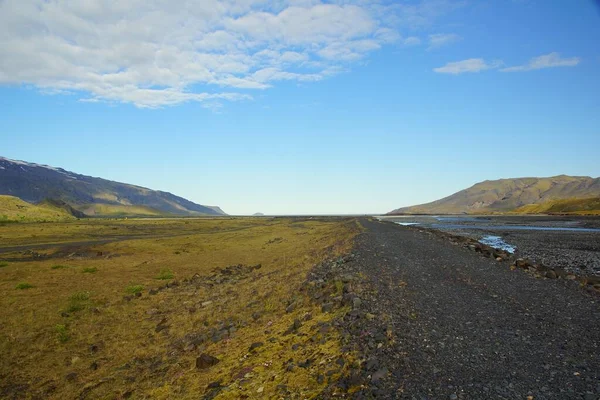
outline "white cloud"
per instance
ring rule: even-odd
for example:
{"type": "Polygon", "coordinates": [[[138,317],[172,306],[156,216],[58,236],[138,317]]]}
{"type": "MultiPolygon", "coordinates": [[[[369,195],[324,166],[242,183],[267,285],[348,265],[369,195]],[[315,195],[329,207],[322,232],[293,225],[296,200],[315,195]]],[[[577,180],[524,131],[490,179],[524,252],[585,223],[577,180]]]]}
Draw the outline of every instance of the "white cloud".
{"type": "Polygon", "coordinates": [[[490,63],[481,58],[471,58],[473,59],[462,60],[464,61],[452,62],[448,63],[442,67],[434,68],[434,71],[438,73],[451,74],[455,75],[465,73],[475,73],[490,69],[498,68],[501,64],[501,62],[497,61],[490,63]]]}
{"type": "Polygon", "coordinates": [[[567,58],[561,58],[559,53],[553,51],[552,53],[533,58],[525,65],[510,67],[501,69],[502,72],[511,72],[528,71],[542,69],[546,68],[563,67],[572,67],[577,65],[580,63],[581,59],[577,57],[567,58]]]}
{"type": "Polygon", "coordinates": [[[417,37],[413,36],[402,39],[404,40],[403,41],[403,44],[407,46],[413,46],[421,44],[421,39],[417,37]]]}
{"type": "Polygon", "coordinates": [[[458,41],[462,39],[459,35],[453,33],[449,34],[433,34],[429,35],[429,45],[428,49],[430,50],[444,46],[458,41]]]}
{"type": "Polygon", "coordinates": [[[398,31],[405,27],[422,29],[460,4],[452,0],[419,0],[409,4],[363,0],[343,0],[331,2],[324,0],[183,0],[175,3],[164,0],[131,0],[120,2],[108,0],[0,0],[0,84],[29,84],[46,93],[76,93],[82,101],[95,102],[102,101],[132,103],[139,107],[158,107],[193,101],[209,104],[211,108],[218,108],[221,101],[234,101],[252,98],[248,91],[266,89],[282,79],[303,82],[317,81],[348,70],[349,64],[366,57],[370,53],[390,44],[413,45],[421,43],[415,36],[404,38],[398,31]]]}

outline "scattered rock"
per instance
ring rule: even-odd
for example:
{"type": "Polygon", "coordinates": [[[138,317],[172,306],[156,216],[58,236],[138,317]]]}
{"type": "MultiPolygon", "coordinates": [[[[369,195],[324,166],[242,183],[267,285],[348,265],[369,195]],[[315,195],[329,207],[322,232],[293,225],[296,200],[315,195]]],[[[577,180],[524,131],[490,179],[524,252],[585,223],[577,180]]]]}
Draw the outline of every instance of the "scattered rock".
{"type": "Polygon", "coordinates": [[[287,306],[285,310],[286,313],[290,313],[294,311],[296,307],[296,303],[294,302],[293,302],[287,306]]]}
{"type": "Polygon", "coordinates": [[[321,310],[324,313],[328,313],[332,311],[333,309],[333,303],[326,303],[322,305],[321,310]]]}
{"type": "Polygon", "coordinates": [[[76,380],[78,376],[77,373],[73,372],[69,372],[65,377],[66,380],[70,382],[72,382],[76,380]]]}
{"type": "Polygon", "coordinates": [[[203,353],[196,360],[196,368],[199,369],[207,369],[219,363],[221,361],[216,358],[207,354],[203,353]]]}
{"type": "Polygon", "coordinates": [[[384,367],[385,368],[380,369],[374,373],[373,374],[371,377],[371,381],[373,382],[377,382],[379,381],[388,375],[388,369],[384,367]]]}
{"type": "Polygon", "coordinates": [[[556,279],[557,277],[556,271],[550,270],[546,272],[545,277],[551,279],[556,279]]]}
{"type": "Polygon", "coordinates": [[[261,347],[265,344],[262,342],[255,342],[250,345],[249,350],[250,352],[254,352],[257,348],[261,347]]]}

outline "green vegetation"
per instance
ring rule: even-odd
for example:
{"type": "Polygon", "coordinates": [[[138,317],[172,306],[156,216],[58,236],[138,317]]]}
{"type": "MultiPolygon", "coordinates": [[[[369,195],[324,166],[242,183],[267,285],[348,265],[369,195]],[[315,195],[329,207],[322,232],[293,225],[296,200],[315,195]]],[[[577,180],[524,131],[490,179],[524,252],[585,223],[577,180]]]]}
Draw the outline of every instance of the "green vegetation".
{"type": "Polygon", "coordinates": [[[70,337],[68,333],[67,328],[65,325],[61,324],[57,324],[56,326],[55,324],[55,329],[57,336],[57,340],[61,343],[65,343],[69,341],[70,337]]]}
{"type": "Polygon", "coordinates": [[[21,290],[27,289],[34,288],[34,286],[26,282],[23,282],[16,285],[15,288],[21,290]]]}
{"type": "Polygon", "coordinates": [[[73,220],[76,218],[63,209],[46,204],[40,205],[36,205],[28,203],[16,197],[4,195],[0,195],[0,222],[52,222],[73,220]]]}
{"type": "Polygon", "coordinates": [[[600,215],[600,197],[594,197],[596,198],[578,199],[570,199],[550,201],[539,204],[532,204],[521,207],[515,210],[514,213],[527,214],[566,214],[589,215],[600,215]]]}
{"type": "Polygon", "coordinates": [[[51,398],[120,398],[134,386],[136,398],[203,398],[210,382],[221,382],[229,388],[214,399],[257,398],[258,387],[264,387],[261,398],[278,398],[277,385],[284,385],[299,398],[315,398],[338,373],[317,381],[341,355],[349,362],[353,355],[342,351],[341,335],[333,328],[324,336],[319,333],[319,324],[329,324],[340,315],[338,311],[327,313],[302,288],[310,268],[322,261],[348,252],[359,228],[354,220],[263,218],[204,218],[200,219],[120,220],[89,219],[64,223],[10,224],[3,226],[1,247],[36,246],[32,254],[22,250],[6,253],[12,266],[3,270],[0,282],[0,337],[0,371],[11,371],[11,385],[24,388],[23,397],[48,398],[48,387],[55,387],[51,398]],[[220,359],[218,367],[200,371],[195,368],[195,360],[202,351],[220,359]],[[286,371],[285,360],[314,359],[310,367],[286,371]],[[16,282],[31,282],[43,289],[27,292],[14,289],[16,282]],[[185,339],[196,334],[209,339],[194,347],[185,339]],[[77,267],[51,270],[54,265],[69,266],[72,253],[77,253],[77,267]],[[302,321],[298,334],[284,334],[296,320],[302,321]],[[177,278],[177,282],[157,280],[165,271],[177,278]],[[77,384],[66,384],[64,376],[77,372],[77,384]],[[80,271],[88,269],[101,270],[91,279],[80,271]],[[259,342],[265,344],[249,356],[250,345],[259,342]],[[277,245],[265,246],[274,237],[284,238],[277,245]],[[139,298],[130,295],[146,290],[152,293],[139,298]],[[107,237],[117,237],[118,241],[105,243],[107,237]],[[40,248],[42,243],[52,243],[54,247],[40,248]],[[128,379],[134,372],[136,380],[133,385],[128,379]],[[97,370],[89,367],[96,362],[101,366],[97,370]]]}
{"type": "Polygon", "coordinates": [[[144,290],[144,286],[139,284],[135,285],[130,285],[126,288],[126,292],[130,294],[133,294],[140,293],[144,290]]]}
{"type": "Polygon", "coordinates": [[[2,261],[1,263],[0,261],[0,268],[6,267],[10,264],[7,262],[2,261]]]}
{"type": "Polygon", "coordinates": [[[70,296],[68,305],[65,310],[67,313],[71,313],[83,310],[90,305],[90,292],[76,292],[70,296]]]}
{"type": "Polygon", "coordinates": [[[165,269],[166,270],[161,270],[161,271],[156,278],[156,279],[163,280],[167,280],[172,279],[174,278],[174,274],[171,270],[165,269]]]}
{"type": "Polygon", "coordinates": [[[98,271],[99,270],[95,267],[86,267],[81,271],[84,273],[94,273],[98,271]]]}
{"type": "Polygon", "coordinates": [[[54,270],[59,269],[65,269],[70,267],[66,265],[58,264],[60,265],[54,265],[50,268],[54,270]]]}
{"type": "Polygon", "coordinates": [[[94,203],[96,204],[89,204],[76,207],[88,216],[105,217],[162,217],[169,216],[169,214],[150,207],[132,205],[108,204],[94,203]]]}

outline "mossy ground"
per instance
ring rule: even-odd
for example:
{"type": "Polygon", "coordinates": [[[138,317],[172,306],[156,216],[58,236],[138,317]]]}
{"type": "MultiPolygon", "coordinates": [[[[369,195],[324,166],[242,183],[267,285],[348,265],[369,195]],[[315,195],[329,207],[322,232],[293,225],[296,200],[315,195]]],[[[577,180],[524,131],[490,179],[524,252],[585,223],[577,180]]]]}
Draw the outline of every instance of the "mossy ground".
{"type": "Polygon", "coordinates": [[[54,247],[0,254],[0,260],[11,261],[0,272],[0,397],[33,398],[201,398],[207,394],[216,398],[281,398],[313,398],[344,369],[334,362],[341,357],[350,361],[352,355],[342,353],[338,333],[327,325],[341,310],[326,314],[299,290],[309,270],[322,259],[347,252],[359,228],[355,220],[219,218],[214,219],[123,220],[77,221],[70,223],[11,225],[0,226],[3,247],[59,243],[54,247]],[[250,266],[260,264],[262,268],[222,278],[219,268],[240,264],[250,266]],[[202,352],[220,359],[218,364],[205,370],[196,369],[195,360],[202,352]],[[202,335],[204,340],[193,347],[185,340],[192,335],[202,335]],[[303,322],[292,335],[288,332],[296,319],[303,322]],[[34,286],[26,290],[15,289],[23,281],[34,286]],[[108,237],[118,241],[100,244],[95,243],[108,237]],[[208,389],[209,384],[220,382],[221,388],[208,389]],[[159,287],[163,289],[150,295],[148,291],[159,287]],[[250,352],[253,343],[263,344],[250,352]],[[95,274],[81,272],[96,268],[95,274]],[[172,279],[156,279],[172,275],[172,279]],[[291,359],[296,366],[289,369],[291,359]]]}

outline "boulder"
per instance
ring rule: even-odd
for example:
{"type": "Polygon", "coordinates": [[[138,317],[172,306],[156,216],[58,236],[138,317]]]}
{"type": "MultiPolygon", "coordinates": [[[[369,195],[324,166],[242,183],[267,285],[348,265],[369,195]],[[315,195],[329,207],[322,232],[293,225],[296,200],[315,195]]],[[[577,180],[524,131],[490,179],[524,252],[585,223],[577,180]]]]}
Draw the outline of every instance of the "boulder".
{"type": "Polygon", "coordinates": [[[210,355],[203,353],[196,360],[196,368],[199,369],[204,370],[202,369],[207,369],[219,363],[221,361],[216,358],[210,355]]]}

